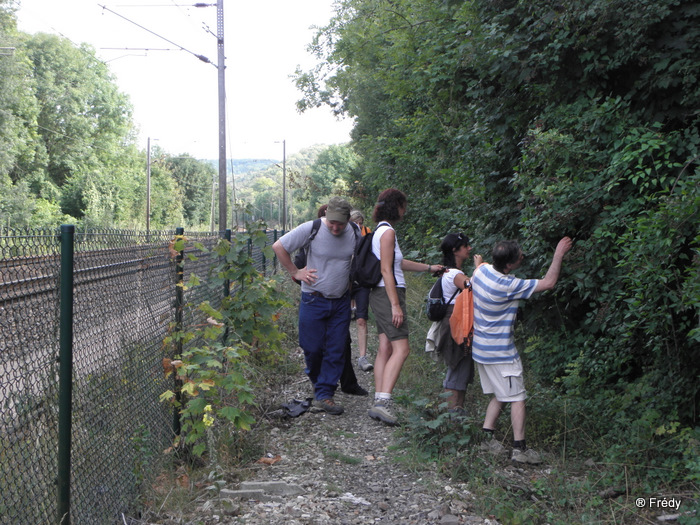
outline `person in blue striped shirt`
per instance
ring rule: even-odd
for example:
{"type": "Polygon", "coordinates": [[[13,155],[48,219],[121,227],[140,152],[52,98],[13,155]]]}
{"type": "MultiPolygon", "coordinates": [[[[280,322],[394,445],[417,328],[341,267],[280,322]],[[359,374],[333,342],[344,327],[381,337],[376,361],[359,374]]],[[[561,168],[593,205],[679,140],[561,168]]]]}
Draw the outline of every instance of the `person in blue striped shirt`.
{"type": "Polygon", "coordinates": [[[529,299],[533,293],[553,289],[560,275],[563,257],[572,248],[572,239],[565,237],[558,242],[550,267],[543,279],[520,279],[511,274],[523,263],[524,255],[517,241],[501,241],[494,246],[492,254],[493,264],[482,264],[474,273],[472,280],[474,311],[474,327],[472,355],[478,369],[483,392],[493,395],[487,409],[483,427],[491,439],[482,444],[482,449],[495,453],[505,452],[505,448],[493,437],[495,425],[504,403],[510,403],[513,434],[513,445],[512,460],[519,463],[540,464],[542,460],[537,452],[526,447],[525,432],[525,406],[526,392],[524,384],[522,363],[514,342],[514,328],[520,299],[529,299]]]}

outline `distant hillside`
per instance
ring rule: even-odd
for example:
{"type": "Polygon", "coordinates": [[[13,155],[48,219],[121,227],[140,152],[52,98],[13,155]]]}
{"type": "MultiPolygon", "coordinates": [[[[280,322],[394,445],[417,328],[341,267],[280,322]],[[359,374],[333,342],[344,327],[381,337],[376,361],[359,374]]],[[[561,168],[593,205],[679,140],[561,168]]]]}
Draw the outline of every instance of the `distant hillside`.
{"type": "MultiPolygon", "coordinates": [[[[281,161],[270,159],[227,159],[227,174],[231,174],[235,175],[246,174],[251,172],[263,170],[270,166],[281,162],[281,161]]],[[[214,168],[218,170],[218,159],[207,160],[214,168]]]]}

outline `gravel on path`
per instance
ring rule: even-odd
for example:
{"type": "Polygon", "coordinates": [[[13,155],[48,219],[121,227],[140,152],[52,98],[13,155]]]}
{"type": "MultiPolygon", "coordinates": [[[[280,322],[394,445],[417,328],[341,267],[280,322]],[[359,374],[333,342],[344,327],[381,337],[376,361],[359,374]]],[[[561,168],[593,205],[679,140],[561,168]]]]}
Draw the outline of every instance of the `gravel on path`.
{"type": "MultiPolygon", "coordinates": [[[[334,400],[346,409],[342,415],[331,415],[313,408],[297,417],[284,417],[281,409],[268,413],[264,444],[265,458],[251,467],[249,479],[237,486],[227,487],[219,496],[231,500],[229,516],[219,516],[217,520],[207,523],[244,523],[249,525],[288,524],[338,525],[383,524],[409,525],[443,524],[498,524],[495,520],[471,515],[473,497],[464,485],[451,483],[429,465],[423,465],[418,472],[410,470],[406,462],[398,462],[396,458],[405,452],[391,446],[396,443],[395,429],[370,418],[367,413],[373,394],[373,373],[355,369],[360,384],[370,392],[369,396],[352,396],[338,391],[334,400]]],[[[301,373],[279,392],[280,405],[296,399],[303,400],[313,396],[308,380],[301,373]]],[[[294,359],[303,359],[301,349],[297,349],[294,359]]]]}

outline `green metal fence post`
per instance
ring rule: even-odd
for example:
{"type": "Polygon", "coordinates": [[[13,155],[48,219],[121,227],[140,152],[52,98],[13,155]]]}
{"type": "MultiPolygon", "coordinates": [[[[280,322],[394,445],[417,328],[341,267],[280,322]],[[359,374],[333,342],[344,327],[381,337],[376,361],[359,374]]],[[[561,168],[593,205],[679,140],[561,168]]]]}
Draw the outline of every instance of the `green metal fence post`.
{"type": "MultiPolygon", "coordinates": [[[[263,250],[261,253],[262,275],[263,274],[265,277],[267,274],[267,270],[266,266],[267,266],[266,262],[266,258],[263,250]]],[[[266,232],[265,232],[266,234],[268,233],[266,232]]]]}
{"type": "MultiPolygon", "coordinates": [[[[184,292],[184,248],[176,257],[176,276],[175,299],[175,330],[180,336],[183,328],[184,292]]],[[[182,382],[177,378],[177,374],[174,374],[174,388],[177,405],[174,410],[173,419],[173,429],[175,436],[180,435],[181,430],[180,411],[179,405],[182,401],[182,391],[181,393],[182,382]]],[[[182,355],[182,340],[179,336],[176,343],[176,352],[178,357],[182,355]]],[[[184,237],[184,228],[178,227],[176,230],[176,236],[184,237]]]]}
{"type": "MultiPolygon", "coordinates": [[[[230,280],[226,279],[224,282],[224,288],[223,293],[224,301],[230,294],[230,280]]],[[[226,229],[224,234],[224,238],[228,241],[230,246],[232,238],[232,233],[231,229],[226,229]]],[[[223,338],[223,342],[224,346],[227,343],[229,331],[228,324],[224,331],[223,338]]]]}
{"type": "MultiPolygon", "coordinates": [[[[224,297],[228,297],[230,294],[230,282],[228,279],[224,281],[224,289],[223,293],[224,297]]],[[[230,245],[232,238],[232,233],[231,229],[227,229],[225,232],[224,237],[229,243],[230,245]]]]}
{"type": "Polygon", "coordinates": [[[73,336],[73,286],[74,264],[74,243],[75,225],[61,225],[61,261],[60,284],[59,375],[59,409],[58,432],[58,470],[57,483],[58,523],[62,525],[70,525],[70,489],[71,467],[71,428],[72,406],[73,336]]]}

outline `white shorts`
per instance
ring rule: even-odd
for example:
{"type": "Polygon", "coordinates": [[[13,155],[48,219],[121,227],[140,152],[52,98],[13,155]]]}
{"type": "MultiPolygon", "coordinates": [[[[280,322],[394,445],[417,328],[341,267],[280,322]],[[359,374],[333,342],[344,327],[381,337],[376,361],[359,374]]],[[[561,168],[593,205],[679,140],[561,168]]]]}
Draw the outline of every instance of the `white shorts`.
{"type": "Polygon", "coordinates": [[[482,390],[484,394],[494,394],[497,400],[501,402],[507,402],[524,401],[527,397],[524,383],[522,361],[518,358],[513,363],[499,364],[487,364],[477,363],[482,390]]]}

